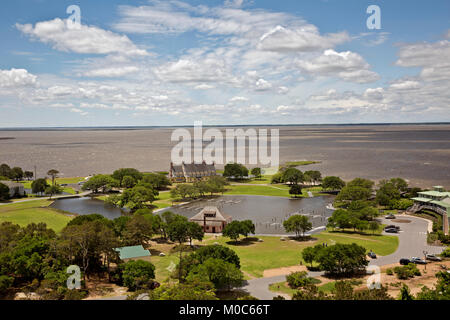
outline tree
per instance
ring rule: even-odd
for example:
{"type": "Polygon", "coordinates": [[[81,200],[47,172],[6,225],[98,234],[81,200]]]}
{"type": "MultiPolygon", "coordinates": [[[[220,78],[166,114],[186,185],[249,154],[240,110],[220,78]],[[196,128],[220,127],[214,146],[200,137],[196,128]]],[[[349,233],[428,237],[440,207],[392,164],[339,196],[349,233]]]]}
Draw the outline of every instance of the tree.
{"type": "Polygon", "coordinates": [[[245,220],[240,223],[241,225],[241,234],[245,237],[247,238],[249,234],[255,234],[255,228],[256,230],[254,223],[250,220],[245,220]]]}
{"type": "Polygon", "coordinates": [[[170,240],[174,242],[178,242],[180,245],[188,241],[189,236],[188,229],[188,224],[189,222],[187,218],[179,215],[176,215],[173,220],[169,223],[168,228],[168,235],[170,240]]]}
{"type": "Polygon", "coordinates": [[[34,176],[34,173],[31,171],[25,171],[24,173],[24,177],[28,180],[32,180],[34,176]]]}
{"type": "Polygon", "coordinates": [[[398,300],[414,300],[414,296],[410,293],[410,289],[409,288],[407,285],[403,284],[399,294],[398,300]]]}
{"type": "Polygon", "coordinates": [[[22,168],[19,167],[15,167],[11,169],[11,174],[10,178],[16,181],[18,181],[22,180],[24,176],[24,172],[23,172],[22,168]]]}
{"type": "Polygon", "coordinates": [[[61,233],[60,242],[58,242],[58,254],[63,257],[67,257],[71,264],[77,264],[81,266],[84,280],[86,280],[86,276],[90,271],[90,267],[99,263],[103,257],[106,259],[108,267],[111,258],[117,255],[113,249],[117,247],[118,243],[113,231],[105,221],[100,219],[91,221],[87,221],[81,224],[69,225],[64,228],[61,233]]]}
{"type": "Polygon", "coordinates": [[[112,177],[113,178],[119,182],[119,186],[123,187],[123,180],[125,176],[129,176],[133,178],[135,181],[139,181],[143,178],[143,174],[136,169],[132,168],[122,168],[113,172],[112,177]]]}
{"type": "Polygon", "coordinates": [[[225,186],[229,185],[229,184],[225,178],[220,176],[212,176],[207,180],[208,190],[211,194],[212,195],[215,193],[223,193],[225,190],[225,186]]]}
{"type": "Polygon", "coordinates": [[[248,173],[249,173],[247,168],[241,164],[235,163],[230,163],[225,166],[223,176],[224,177],[236,179],[241,179],[245,177],[248,177],[248,173]]]}
{"type": "Polygon", "coordinates": [[[431,289],[426,286],[422,288],[421,292],[418,293],[416,297],[417,300],[450,300],[450,273],[443,271],[436,273],[438,281],[435,286],[435,288],[431,289]]]}
{"type": "Polygon", "coordinates": [[[55,180],[57,177],[59,173],[59,171],[55,169],[52,169],[47,172],[47,175],[51,176],[52,180],[52,185],[55,185],[55,180]]]}
{"type": "Polygon", "coordinates": [[[124,176],[122,180],[122,187],[127,188],[133,188],[136,184],[136,182],[134,178],[130,176],[124,176]]]}
{"type": "Polygon", "coordinates": [[[262,176],[262,172],[261,168],[253,168],[251,171],[251,173],[256,179],[260,179],[262,176]]]}
{"type": "Polygon", "coordinates": [[[293,215],[288,219],[283,222],[284,229],[288,232],[295,232],[297,238],[301,235],[304,236],[304,233],[312,229],[312,224],[308,219],[306,216],[298,215],[293,215]]]}
{"type": "Polygon", "coordinates": [[[354,243],[352,244],[341,244],[339,243],[335,245],[323,248],[319,253],[317,259],[321,269],[331,274],[336,275],[353,274],[365,269],[368,264],[366,257],[366,250],[365,248],[354,243]]]}
{"type": "Polygon", "coordinates": [[[348,186],[343,187],[339,193],[336,198],[336,200],[341,201],[348,201],[363,200],[367,200],[371,195],[371,190],[360,186],[350,185],[346,185],[348,186]]]}
{"type": "Polygon", "coordinates": [[[312,171],[307,171],[304,173],[305,179],[305,181],[309,181],[314,183],[322,181],[321,171],[316,171],[310,170],[312,171]]]}
{"type": "Polygon", "coordinates": [[[150,240],[153,234],[153,229],[151,223],[144,216],[138,215],[134,215],[131,219],[126,222],[125,228],[122,235],[124,240],[126,244],[131,246],[134,245],[145,245],[146,241],[150,240]]]}
{"type": "Polygon", "coordinates": [[[389,181],[394,185],[395,188],[401,192],[406,192],[408,189],[408,184],[404,179],[400,178],[393,178],[389,181]]]}
{"type": "Polygon", "coordinates": [[[368,226],[370,231],[372,231],[373,235],[379,228],[379,224],[375,221],[371,221],[370,223],[369,221],[369,226],[368,226]]]}
{"type": "Polygon", "coordinates": [[[287,168],[282,174],[282,180],[284,183],[297,184],[303,181],[304,179],[303,173],[299,170],[295,168],[287,168]]]}
{"type": "Polygon", "coordinates": [[[10,191],[8,186],[4,184],[0,183],[0,201],[8,200],[10,196],[10,191]]]}
{"type": "Polygon", "coordinates": [[[222,259],[209,258],[201,264],[196,266],[192,268],[187,277],[187,281],[208,281],[214,284],[215,288],[219,290],[222,289],[226,289],[230,290],[234,287],[238,287],[242,286],[244,278],[243,274],[234,264],[221,260],[222,259]]]}
{"type": "Polygon", "coordinates": [[[242,232],[241,223],[238,221],[232,221],[231,223],[227,224],[222,233],[222,235],[231,239],[235,241],[236,243],[239,238],[239,237],[242,232]]]}
{"type": "Polygon", "coordinates": [[[377,190],[376,195],[376,201],[378,204],[386,206],[390,204],[392,200],[396,200],[400,198],[401,194],[394,184],[390,182],[382,181],[379,189],[377,190]]]}
{"type": "Polygon", "coordinates": [[[302,195],[302,187],[299,185],[293,184],[295,185],[291,185],[289,192],[290,195],[294,195],[295,199],[296,198],[300,195],[302,195]]]}
{"type": "Polygon", "coordinates": [[[159,194],[157,190],[155,190],[150,187],[145,187],[141,185],[138,185],[133,188],[124,190],[120,196],[112,198],[110,196],[110,203],[116,206],[121,207],[127,207],[133,212],[139,209],[145,209],[145,203],[149,202],[151,203],[156,200],[156,198],[159,194]]]}
{"type": "Polygon", "coordinates": [[[185,301],[190,300],[199,300],[203,301],[208,300],[218,300],[215,294],[214,284],[207,282],[192,281],[188,283],[170,283],[164,284],[158,288],[149,292],[149,296],[150,300],[168,300],[172,301],[181,300],[185,301]]]}
{"type": "Polygon", "coordinates": [[[374,185],[374,182],[370,180],[362,178],[355,178],[346,185],[349,186],[356,186],[367,189],[371,191],[374,185]]]}
{"type": "Polygon", "coordinates": [[[146,261],[140,260],[135,261],[130,261],[125,264],[122,275],[124,285],[131,291],[138,290],[144,288],[148,288],[151,283],[153,283],[153,279],[155,278],[155,266],[151,263],[146,261]]]}
{"type": "Polygon", "coordinates": [[[313,247],[308,247],[303,250],[302,252],[302,256],[303,260],[307,263],[310,263],[311,267],[313,266],[313,262],[316,261],[319,254],[319,253],[323,247],[322,245],[317,245],[313,247]]]}
{"type": "Polygon", "coordinates": [[[168,179],[166,175],[155,173],[147,173],[149,174],[144,174],[144,175],[140,183],[143,184],[148,184],[152,185],[154,189],[159,190],[163,190],[167,189],[167,187],[171,185],[171,183],[169,179],[168,179]]]}
{"type": "Polygon", "coordinates": [[[204,231],[202,227],[197,223],[193,222],[188,222],[186,226],[187,226],[187,236],[189,240],[190,246],[192,246],[192,241],[195,240],[202,241],[204,237],[204,231]]]}
{"type": "Polygon", "coordinates": [[[340,190],[345,186],[345,182],[341,179],[339,177],[333,176],[328,176],[323,179],[322,184],[323,189],[328,190],[340,190]]]}
{"type": "Polygon", "coordinates": [[[53,195],[61,194],[62,193],[62,189],[57,185],[53,185],[48,187],[45,189],[45,194],[51,197],[49,198],[51,199],[53,195]]]}
{"type": "Polygon", "coordinates": [[[108,190],[113,188],[114,187],[118,186],[118,182],[108,175],[103,175],[99,174],[92,177],[83,185],[82,190],[91,190],[95,193],[98,193],[101,189],[102,193],[106,193],[108,190]]]}
{"type": "Polygon", "coordinates": [[[190,269],[194,266],[202,263],[206,261],[207,259],[212,258],[218,259],[234,264],[240,270],[240,259],[238,255],[231,249],[227,247],[219,245],[211,245],[209,246],[205,246],[198,249],[185,258],[184,262],[187,273],[189,273],[190,269]]]}
{"type": "Polygon", "coordinates": [[[175,198],[179,197],[182,199],[186,199],[188,195],[189,196],[193,198],[195,197],[195,196],[198,192],[197,188],[192,185],[188,184],[180,184],[173,188],[170,192],[172,197],[175,198]]]}
{"type": "Polygon", "coordinates": [[[40,194],[44,193],[48,186],[49,186],[46,179],[41,178],[36,180],[31,183],[32,191],[34,194],[40,194]]]}
{"type": "Polygon", "coordinates": [[[11,179],[12,175],[11,168],[6,164],[1,164],[0,167],[0,176],[4,177],[8,177],[6,178],[11,179]]]}

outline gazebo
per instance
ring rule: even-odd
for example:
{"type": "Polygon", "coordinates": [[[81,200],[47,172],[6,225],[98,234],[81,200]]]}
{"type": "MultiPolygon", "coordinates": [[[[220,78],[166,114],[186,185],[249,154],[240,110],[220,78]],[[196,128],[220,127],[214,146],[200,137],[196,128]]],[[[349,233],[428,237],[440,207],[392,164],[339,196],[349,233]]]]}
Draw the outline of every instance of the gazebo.
{"type": "Polygon", "coordinates": [[[232,222],[232,217],[223,213],[216,207],[205,207],[203,210],[193,217],[189,219],[189,221],[198,223],[199,225],[203,227],[205,233],[221,233],[226,226],[228,224],[232,222]]]}

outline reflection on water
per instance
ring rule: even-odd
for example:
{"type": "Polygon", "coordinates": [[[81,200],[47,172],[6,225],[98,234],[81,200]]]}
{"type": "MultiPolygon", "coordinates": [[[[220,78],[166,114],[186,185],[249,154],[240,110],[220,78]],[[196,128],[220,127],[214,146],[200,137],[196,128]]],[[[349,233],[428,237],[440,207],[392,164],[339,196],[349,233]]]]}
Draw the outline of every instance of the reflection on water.
{"type": "Polygon", "coordinates": [[[314,228],[318,228],[326,225],[327,219],[333,212],[325,207],[334,201],[332,196],[324,196],[312,198],[307,198],[295,200],[286,198],[253,196],[225,196],[214,199],[198,201],[190,204],[164,210],[173,212],[184,216],[190,218],[197,214],[206,206],[213,206],[217,207],[224,213],[229,215],[235,220],[251,220],[256,224],[256,234],[287,234],[282,226],[284,221],[294,214],[301,214],[307,216],[312,223],[314,228]]]}
{"type": "Polygon", "coordinates": [[[51,207],[69,212],[76,214],[82,215],[95,214],[93,213],[99,214],[111,220],[120,217],[125,211],[104,204],[104,202],[100,200],[88,198],[73,198],[69,199],[65,199],[57,200],[51,205],[51,207]]]}

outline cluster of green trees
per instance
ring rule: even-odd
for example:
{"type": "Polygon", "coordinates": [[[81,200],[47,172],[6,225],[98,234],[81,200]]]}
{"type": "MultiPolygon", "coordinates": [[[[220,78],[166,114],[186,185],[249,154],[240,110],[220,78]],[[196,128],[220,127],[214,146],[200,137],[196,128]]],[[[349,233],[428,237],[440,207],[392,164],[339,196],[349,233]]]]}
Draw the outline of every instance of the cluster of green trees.
{"type": "Polygon", "coordinates": [[[179,184],[174,188],[170,191],[172,199],[186,199],[188,198],[195,199],[199,197],[204,197],[208,194],[212,196],[212,195],[225,192],[225,186],[230,185],[225,178],[218,176],[213,176],[208,178],[208,180],[202,181],[197,181],[192,184],[179,184]]]}
{"type": "Polygon", "coordinates": [[[11,168],[9,165],[5,164],[1,164],[0,167],[0,180],[9,180],[20,181],[24,179],[24,178],[28,179],[32,179],[34,177],[34,173],[31,171],[25,171],[20,167],[15,167],[11,168]]]}
{"type": "Polygon", "coordinates": [[[236,180],[240,180],[245,178],[249,176],[249,171],[246,167],[241,164],[237,163],[230,163],[225,166],[223,174],[223,177],[236,180]]]}
{"type": "Polygon", "coordinates": [[[156,173],[142,173],[133,168],[123,168],[117,170],[111,175],[105,175],[101,174],[91,177],[82,187],[83,190],[90,190],[94,193],[105,193],[109,192],[114,188],[120,188],[124,189],[122,193],[118,195],[111,195],[106,201],[108,204],[122,208],[127,207],[133,212],[137,210],[149,207],[149,205],[157,199],[160,190],[165,190],[171,183],[165,175],[156,173]]]}
{"type": "Polygon", "coordinates": [[[33,286],[33,290],[46,299],[83,298],[87,290],[74,291],[67,290],[66,281],[69,276],[66,272],[68,266],[77,264],[81,268],[84,286],[87,278],[95,274],[100,276],[106,274],[110,280],[126,286],[131,290],[136,290],[152,287],[154,276],[154,266],[148,262],[131,263],[123,264],[115,248],[125,246],[140,245],[147,246],[147,241],[157,234],[179,244],[196,239],[201,241],[204,236],[203,228],[195,223],[189,222],[187,218],[166,211],[162,216],[152,214],[149,209],[139,209],[131,216],[123,216],[111,221],[97,214],[79,216],[70,221],[58,236],[53,230],[47,228],[45,224],[31,224],[24,228],[5,221],[0,226],[0,294],[6,294],[12,288],[21,288],[33,286]],[[115,263],[119,266],[113,271],[110,267],[110,263],[115,263]]]}
{"type": "Polygon", "coordinates": [[[353,275],[365,270],[365,269],[369,262],[366,258],[366,250],[365,248],[354,243],[350,244],[338,244],[330,246],[317,245],[313,247],[307,247],[302,252],[302,257],[305,262],[311,264],[311,268],[315,261],[319,266],[319,269],[333,275],[353,275]]]}
{"type": "Polygon", "coordinates": [[[312,224],[306,216],[298,215],[294,215],[289,218],[283,222],[283,226],[286,232],[295,232],[297,238],[302,237],[304,237],[305,233],[310,230],[312,229],[312,224]]]}
{"type": "Polygon", "coordinates": [[[342,229],[353,229],[353,231],[365,232],[367,230],[371,230],[373,233],[379,229],[379,223],[374,220],[379,214],[378,210],[371,206],[369,202],[361,200],[357,200],[348,204],[347,209],[339,209],[333,212],[332,216],[328,219],[328,223],[327,227],[335,229],[337,228],[342,229]]]}
{"type": "Polygon", "coordinates": [[[394,179],[380,181],[379,184],[375,199],[377,204],[388,207],[393,209],[397,209],[404,210],[408,208],[413,205],[412,201],[406,198],[402,199],[402,195],[406,195],[408,190],[408,186],[407,182],[403,179],[399,178],[392,178],[394,179]]]}
{"type": "Polygon", "coordinates": [[[244,276],[240,268],[240,259],[234,251],[226,247],[218,245],[200,247],[191,253],[181,258],[179,263],[173,272],[171,278],[179,280],[176,282],[172,281],[164,283],[154,290],[141,290],[129,299],[135,299],[138,295],[145,294],[152,300],[218,300],[216,293],[223,291],[227,291],[243,285],[244,276]]]}
{"type": "Polygon", "coordinates": [[[241,235],[247,238],[249,234],[255,234],[255,226],[251,220],[246,220],[244,221],[234,221],[230,223],[224,228],[223,232],[223,236],[227,237],[237,242],[237,241],[241,235]]]}
{"type": "Polygon", "coordinates": [[[344,181],[340,178],[335,176],[327,176],[329,177],[325,177],[322,182],[322,188],[325,190],[334,190],[332,191],[341,190],[346,185],[344,181]]]}
{"type": "Polygon", "coordinates": [[[326,293],[318,289],[317,285],[313,284],[308,284],[301,287],[299,289],[293,296],[292,300],[363,300],[394,300],[388,293],[387,288],[382,286],[378,289],[373,289],[371,290],[367,289],[355,291],[354,287],[354,283],[350,281],[336,281],[333,289],[330,293],[326,293]]]}

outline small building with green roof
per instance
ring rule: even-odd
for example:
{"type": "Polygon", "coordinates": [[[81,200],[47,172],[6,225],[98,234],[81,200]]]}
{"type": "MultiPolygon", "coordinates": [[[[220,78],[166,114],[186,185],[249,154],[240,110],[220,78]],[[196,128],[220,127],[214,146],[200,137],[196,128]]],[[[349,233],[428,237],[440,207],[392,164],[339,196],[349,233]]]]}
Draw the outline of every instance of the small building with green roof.
{"type": "Polygon", "coordinates": [[[450,192],[445,191],[442,186],[435,186],[432,191],[428,191],[418,192],[418,197],[412,198],[414,206],[408,210],[414,213],[426,209],[433,211],[442,215],[443,219],[443,229],[444,234],[449,235],[449,226],[450,206],[450,192]]]}
{"type": "Polygon", "coordinates": [[[142,245],[137,245],[139,246],[130,246],[117,248],[113,249],[119,253],[119,255],[120,259],[124,261],[135,260],[148,260],[151,256],[151,254],[149,250],[144,249],[142,245]]]}

